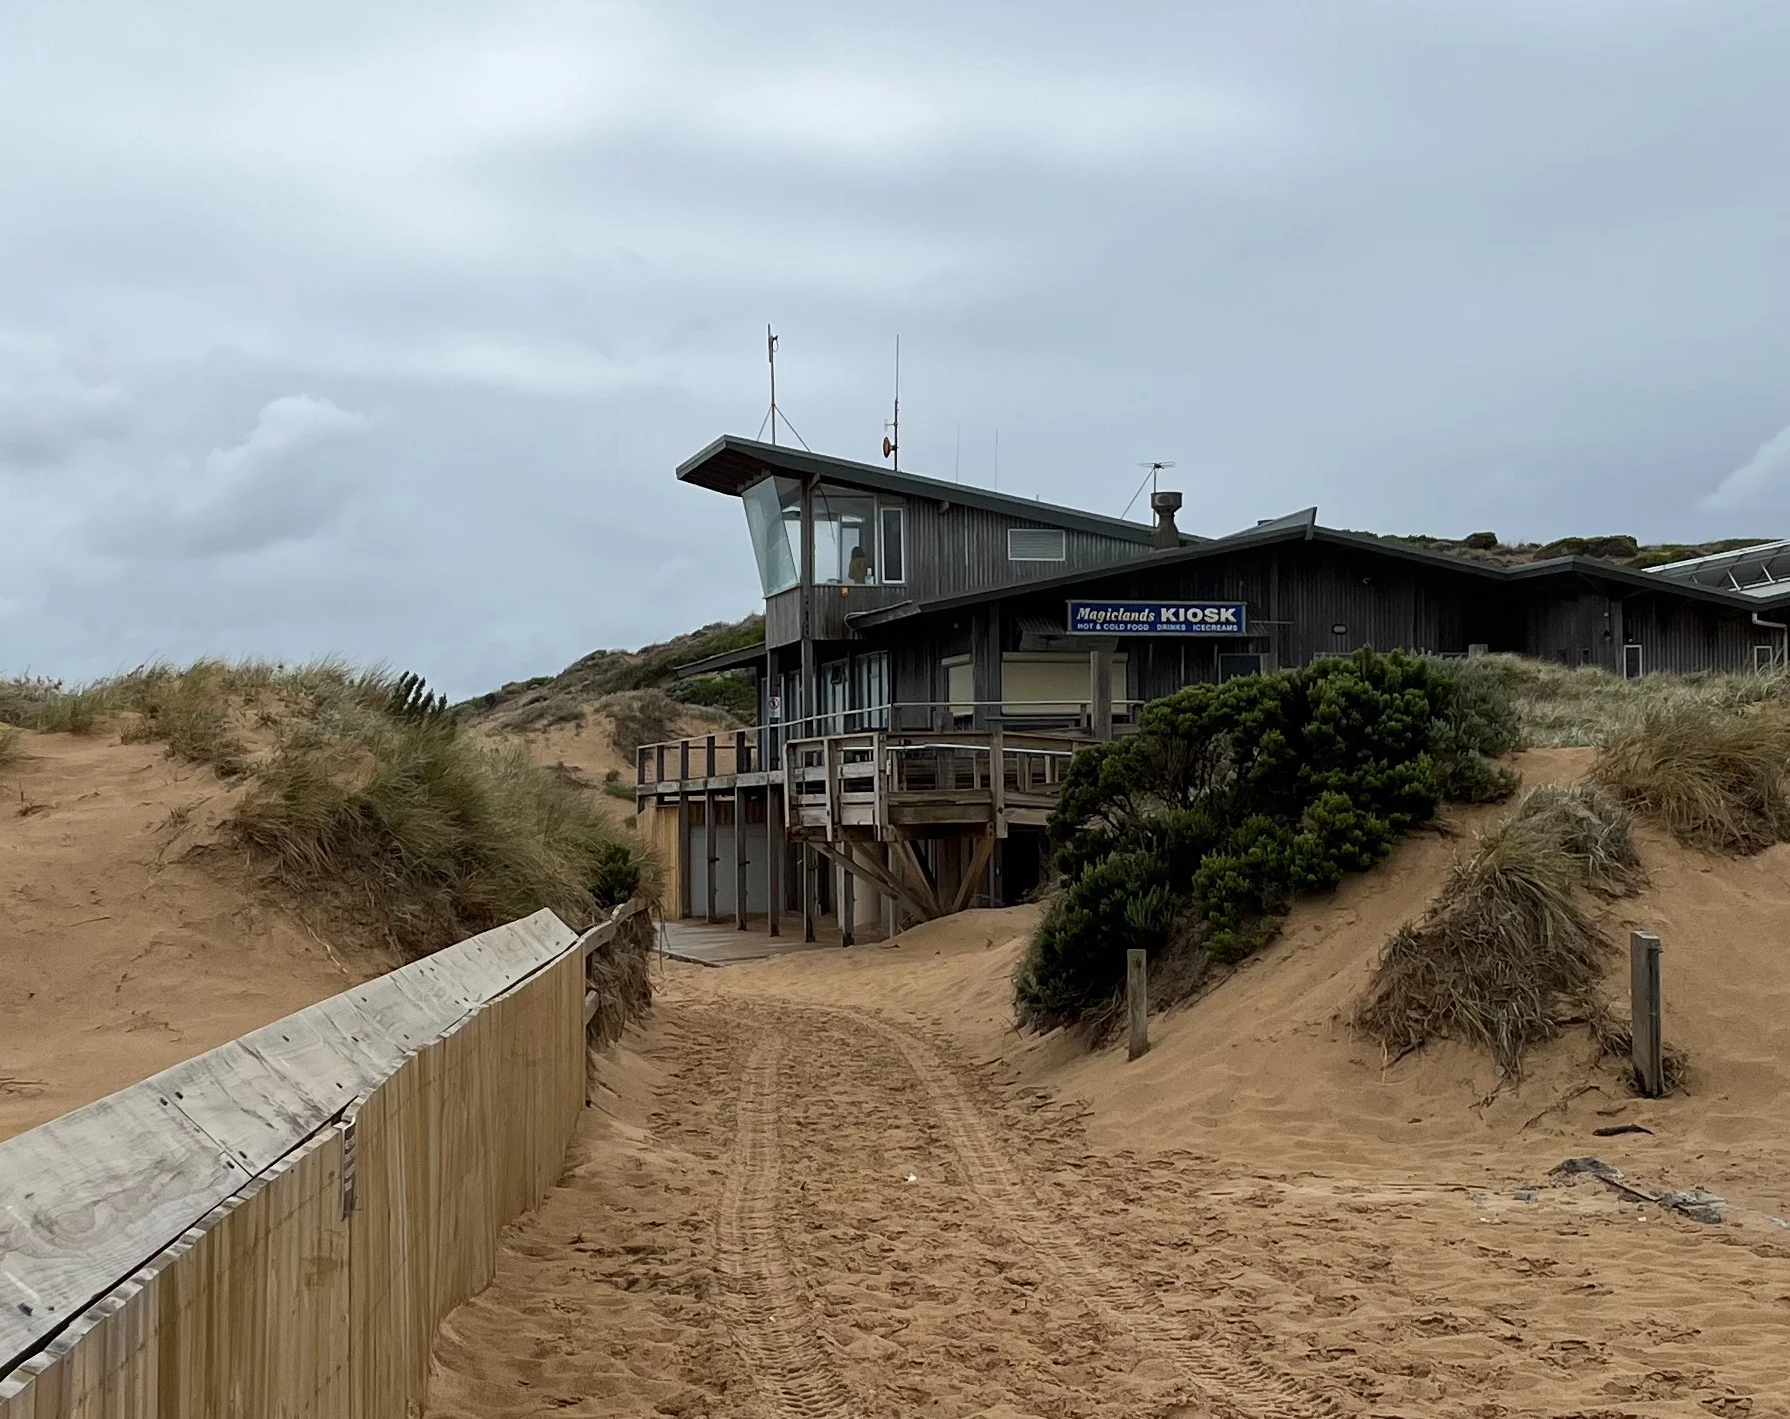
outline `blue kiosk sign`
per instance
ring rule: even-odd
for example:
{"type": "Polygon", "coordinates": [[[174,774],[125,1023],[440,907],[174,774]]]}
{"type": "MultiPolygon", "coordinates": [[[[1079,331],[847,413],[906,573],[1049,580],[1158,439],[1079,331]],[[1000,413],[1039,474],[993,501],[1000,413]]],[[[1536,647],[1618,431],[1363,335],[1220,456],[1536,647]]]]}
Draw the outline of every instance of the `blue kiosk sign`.
{"type": "Polygon", "coordinates": [[[1068,603],[1068,631],[1072,634],[1109,635],[1171,635],[1218,636],[1246,634],[1246,603],[1190,601],[1094,601],[1072,600],[1068,603]]]}

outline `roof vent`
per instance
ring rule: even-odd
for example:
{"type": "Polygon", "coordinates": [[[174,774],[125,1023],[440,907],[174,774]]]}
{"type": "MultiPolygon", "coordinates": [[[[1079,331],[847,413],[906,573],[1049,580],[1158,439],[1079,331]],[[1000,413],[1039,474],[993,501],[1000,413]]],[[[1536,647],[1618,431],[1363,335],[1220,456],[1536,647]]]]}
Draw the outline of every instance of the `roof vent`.
{"type": "Polygon", "coordinates": [[[1180,545],[1180,534],[1176,525],[1176,514],[1183,504],[1182,493],[1174,490],[1159,490],[1151,494],[1151,506],[1156,519],[1151,538],[1152,548],[1160,550],[1176,548],[1180,545]]]}

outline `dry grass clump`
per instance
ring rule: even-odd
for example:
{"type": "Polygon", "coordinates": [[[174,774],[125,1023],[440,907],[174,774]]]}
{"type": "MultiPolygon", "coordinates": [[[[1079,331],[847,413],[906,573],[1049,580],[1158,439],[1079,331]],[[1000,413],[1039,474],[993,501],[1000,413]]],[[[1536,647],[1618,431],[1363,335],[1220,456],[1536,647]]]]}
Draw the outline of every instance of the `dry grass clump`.
{"type": "Polygon", "coordinates": [[[614,693],[597,702],[596,708],[611,719],[611,741],[617,751],[632,760],[643,745],[670,740],[677,735],[681,707],[662,690],[645,689],[614,693]]]}
{"type": "Polygon", "coordinates": [[[1633,725],[1610,736],[1592,769],[1592,777],[1629,805],[1662,822],[1682,843],[1721,851],[1749,854],[1790,838],[1790,804],[1783,781],[1790,768],[1790,713],[1775,706],[1762,706],[1747,712],[1722,711],[1695,704],[1682,703],[1654,709],[1633,725]]]}
{"type": "Polygon", "coordinates": [[[1523,729],[1524,742],[1535,747],[1597,746],[1617,732],[1632,726],[1652,712],[1685,706],[1710,711],[1734,712],[1757,704],[1790,703],[1790,671],[1748,674],[1649,674],[1631,681],[1598,666],[1569,667],[1506,653],[1476,658],[1472,664],[1499,679],[1514,698],[1523,729]]]}
{"type": "Polygon", "coordinates": [[[248,771],[247,747],[231,727],[231,711],[259,691],[270,690],[277,682],[278,670],[260,663],[233,666],[219,661],[201,661],[182,671],[162,664],[143,667],[108,683],[109,697],[116,708],[133,712],[137,717],[120,735],[124,742],[166,742],[169,755],[187,762],[213,765],[221,775],[235,776],[248,771]]]}
{"type": "Polygon", "coordinates": [[[1460,1037],[1490,1049],[1504,1077],[1517,1078],[1524,1049],[1553,1035],[1565,1019],[1604,1021],[1609,1014],[1600,992],[1605,947],[1574,894],[1577,886],[1616,896],[1636,891],[1643,880],[1626,810],[1598,787],[1549,787],[1528,792],[1511,815],[1479,839],[1473,853],[1451,864],[1442,892],[1420,921],[1390,939],[1355,1015],[1355,1024],[1399,1057],[1438,1037],[1460,1037]]]}
{"type": "Polygon", "coordinates": [[[346,892],[349,909],[400,950],[414,956],[548,906],[574,927],[588,925],[595,911],[640,889],[648,867],[578,789],[535,765],[521,745],[494,746],[460,735],[452,716],[404,718],[350,700],[297,723],[257,774],[257,781],[234,815],[232,829],[297,889],[346,892]],[[601,882],[605,901],[592,893],[601,882]]]}
{"type": "Polygon", "coordinates": [[[650,957],[656,940],[651,914],[641,911],[621,922],[612,940],[591,952],[587,974],[596,993],[596,1011],[590,1023],[589,1037],[594,1045],[603,1046],[621,1037],[627,1025],[651,1007],[650,957]]]}
{"type": "Polygon", "coordinates": [[[8,767],[17,762],[23,755],[22,736],[20,729],[9,724],[0,723],[0,768],[8,767]]]}
{"type": "Polygon", "coordinates": [[[68,690],[61,681],[38,677],[21,677],[0,680],[0,723],[43,732],[63,732],[80,735],[93,734],[111,708],[110,697],[104,684],[68,690]]]}

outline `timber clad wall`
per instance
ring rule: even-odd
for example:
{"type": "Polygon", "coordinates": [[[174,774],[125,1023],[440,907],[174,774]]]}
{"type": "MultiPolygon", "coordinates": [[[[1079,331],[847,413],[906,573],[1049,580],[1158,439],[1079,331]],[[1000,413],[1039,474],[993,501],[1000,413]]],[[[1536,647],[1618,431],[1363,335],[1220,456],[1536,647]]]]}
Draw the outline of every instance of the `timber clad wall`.
{"type": "MultiPolygon", "coordinates": [[[[381,1080],[252,1179],[233,1190],[122,1284],[85,1308],[37,1354],[0,1380],[0,1419],[221,1419],[263,1415],[377,1419],[421,1413],[435,1328],[445,1314],[491,1281],[498,1231],[555,1184],[585,1096],[585,950],[548,912],[407,967],[250,1036],[267,1038],[256,1051],[235,1044],[188,1063],[177,1113],[203,1107],[195,1093],[228,1077],[195,1066],[271,1056],[273,1040],[323,1038],[316,1021],[345,1018],[344,1001],[377,1026],[360,1039],[381,1080]],[[451,990],[455,980],[490,983],[471,1000],[451,990]],[[353,1208],[345,1213],[344,1170],[351,1168],[353,1208]]],[[[21,1160],[80,1163],[45,1143],[86,1109],[0,1145],[0,1265],[37,1281],[82,1247],[100,1261],[139,1198],[121,1188],[132,1159],[99,1157],[67,1194],[29,1209],[6,1197],[25,1175],[21,1160]]],[[[137,1097],[153,1108],[170,1087],[165,1074],[88,1108],[118,1113],[137,1097]]],[[[235,1097],[240,1132],[270,1086],[264,1076],[235,1097]]],[[[345,1055],[331,1076],[349,1077],[354,1063],[345,1055]]]]}
{"type": "MultiPolygon", "coordinates": [[[[1010,529],[1054,529],[1052,524],[980,509],[909,498],[900,504],[905,510],[907,581],[887,586],[841,586],[821,583],[814,588],[815,639],[844,640],[850,633],[845,617],[909,600],[919,601],[1014,585],[1149,557],[1148,544],[1074,529],[1063,530],[1065,559],[1056,561],[1010,561],[1007,534],[1010,529]]],[[[800,588],[776,594],[766,599],[766,634],[768,647],[787,645],[800,640],[800,588]]]]}

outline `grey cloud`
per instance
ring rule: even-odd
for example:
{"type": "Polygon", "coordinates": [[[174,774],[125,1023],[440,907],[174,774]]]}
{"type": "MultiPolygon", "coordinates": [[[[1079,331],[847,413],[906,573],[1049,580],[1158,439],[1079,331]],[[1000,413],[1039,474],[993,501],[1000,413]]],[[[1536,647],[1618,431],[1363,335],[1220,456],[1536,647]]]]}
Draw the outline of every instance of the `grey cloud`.
{"type": "Polygon", "coordinates": [[[892,337],[903,336],[904,464],[988,483],[1018,491],[1118,511],[1138,458],[1176,458],[1195,527],[1217,531],[1315,500],[1331,521],[1381,529],[1547,535],[1611,529],[1668,538],[1790,531],[1790,471],[1773,452],[1790,417],[1785,98],[1790,8],[1761,2],[1221,4],[847,5],[319,4],[298,20],[205,3],[178,13],[36,1],[0,21],[0,317],[0,520],[14,554],[0,561],[0,658],[74,675],[159,653],[353,654],[405,662],[459,693],[751,607],[757,593],[735,505],[674,484],[671,466],[722,430],[753,432],[764,414],[763,324],[779,326],[781,399],[815,447],[873,460],[888,406],[892,337]],[[346,427],[279,401],[301,395],[372,422],[346,427]]]}

